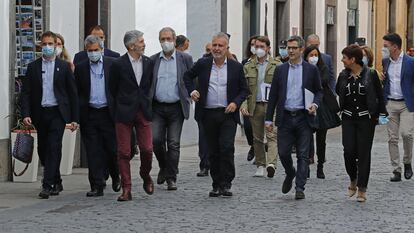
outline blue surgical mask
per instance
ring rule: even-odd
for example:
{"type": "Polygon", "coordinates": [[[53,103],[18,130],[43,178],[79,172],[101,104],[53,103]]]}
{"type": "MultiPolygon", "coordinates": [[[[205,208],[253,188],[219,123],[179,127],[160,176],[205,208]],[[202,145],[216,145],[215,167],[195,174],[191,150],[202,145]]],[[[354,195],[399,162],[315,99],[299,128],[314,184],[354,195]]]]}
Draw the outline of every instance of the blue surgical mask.
{"type": "Polygon", "coordinates": [[[369,65],[368,64],[368,58],[365,56],[364,55],[362,61],[365,66],[369,65]]]}
{"type": "Polygon", "coordinates": [[[286,48],[279,48],[278,50],[281,57],[283,58],[288,56],[288,52],[286,48]]]}
{"type": "Polygon", "coordinates": [[[49,58],[54,56],[55,54],[55,48],[54,46],[46,45],[47,46],[43,46],[42,49],[42,54],[44,57],[48,57],[49,58]]]}
{"type": "Polygon", "coordinates": [[[90,52],[87,52],[88,57],[90,61],[94,62],[98,62],[101,58],[102,56],[102,52],[100,51],[94,51],[90,52]]]}
{"type": "Polygon", "coordinates": [[[100,47],[103,48],[104,48],[104,40],[102,40],[98,43],[100,43],[100,47]]]}
{"type": "Polygon", "coordinates": [[[390,56],[390,52],[388,48],[384,47],[381,49],[382,57],[384,59],[388,59],[390,56]]]}

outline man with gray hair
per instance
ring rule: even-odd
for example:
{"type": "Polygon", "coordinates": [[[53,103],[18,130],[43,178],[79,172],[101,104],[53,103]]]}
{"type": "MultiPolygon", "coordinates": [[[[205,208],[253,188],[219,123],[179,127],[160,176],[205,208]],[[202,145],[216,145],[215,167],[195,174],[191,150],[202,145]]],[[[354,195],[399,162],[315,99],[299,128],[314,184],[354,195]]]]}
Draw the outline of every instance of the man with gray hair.
{"type": "Polygon", "coordinates": [[[177,178],[180,153],[180,140],[184,119],[189,119],[190,101],[184,84],[183,77],[184,73],[194,64],[191,56],[175,49],[176,33],[171,27],[165,27],[160,30],[159,35],[159,40],[162,51],[150,57],[154,64],[152,87],[150,93],[150,98],[152,99],[153,117],[153,141],[154,153],[158,161],[160,169],[157,180],[158,185],[167,181],[167,190],[177,190],[176,182],[177,178]]]}
{"type": "Polygon", "coordinates": [[[204,57],[197,61],[193,67],[184,74],[184,81],[189,94],[196,103],[195,112],[195,117],[196,121],[201,121],[204,127],[209,151],[210,173],[213,181],[212,185],[213,189],[209,194],[210,197],[216,197],[221,196],[228,197],[233,195],[231,191],[232,180],[235,178],[234,154],[234,142],[237,125],[240,121],[238,109],[247,96],[248,92],[246,81],[243,70],[243,66],[235,60],[227,59],[226,55],[229,47],[229,37],[224,33],[220,32],[213,36],[212,41],[212,57],[204,57]],[[194,81],[198,76],[198,83],[196,87],[194,81]]]}
{"type": "Polygon", "coordinates": [[[74,73],[78,91],[80,110],[81,135],[85,145],[87,154],[89,174],[88,174],[91,191],[87,192],[86,196],[91,197],[103,196],[103,192],[105,183],[105,173],[108,169],[112,179],[112,189],[117,192],[120,190],[120,183],[119,172],[116,153],[116,142],[115,127],[113,119],[114,107],[113,99],[109,92],[108,86],[109,76],[109,68],[112,64],[114,58],[103,56],[103,50],[102,41],[99,36],[89,35],[85,40],[85,46],[88,59],[76,64],[74,73]]]}
{"type": "Polygon", "coordinates": [[[109,86],[111,94],[114,99],[114,104],[115,108],[114,115],[116,133],[118,150],[118,162],[121,175],[122,195],[118,197],[118,201],[128,201],[132,200],[131,189],[131,173],[130,168],[131,136],[132,128],[135,127],[140,154],[141,167],[140,168],[140,175],[143,180],[143,187],[145,192],[150,195],[154,192],[154,185],[150,173],[152,166],[152,154],[153,150],[152,141],[152,131],[151,127],[152,111],[151,100],[149,93],[152,83],[153,63],[148,57],[144,56],[145,45],[143,33],[137,30],[127,31],[124,37],[124,44],[127,50],[127,53],[115,60],[110,69],[110,75],[109,86]]]}

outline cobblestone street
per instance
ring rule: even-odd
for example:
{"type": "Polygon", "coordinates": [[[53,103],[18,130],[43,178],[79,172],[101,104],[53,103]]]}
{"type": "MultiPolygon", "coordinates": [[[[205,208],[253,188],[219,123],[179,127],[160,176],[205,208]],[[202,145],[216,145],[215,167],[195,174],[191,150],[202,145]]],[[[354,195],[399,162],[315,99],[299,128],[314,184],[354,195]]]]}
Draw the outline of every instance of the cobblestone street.
{"type": "MultiPolygon", "coordinates": [[[[88,198],[84,195],[88,189],[86,169],[74,169],[74,175],[63,177],[65,190],[60,196],[44,200],[37,199],[40,182],[32,184],[12,183],[0,183],[0,232],[159,232],[414,232],[414,180],[404,180],[398,183],[389,182],[391,171],[388,155],[385,127],[378,127],[373,148],[371,174],[366,203],[358,203],[355,198],[350,199],[346,196],[348,181],[343,162],[340,128],[329,131],[327,147],[326,180],[316,179],[316,166],[311,164],[311,177],[306,186],[306,200],[294,201],[294,189],[287,195],[281,194],[281,188],[284,177],[283,169],[280,162],[274,179],[253,177],[255,166],[246,161],[247,146],[243,138],[238,138],[236,148],[236,177],[233,184],[233,198],[209,198],[208,193],[211,188],[211,177],[200,178],[195,176],[198,169],[197,146],[188,146],[183,148],[177,185],[178,191],[167,191],[165,186],[156,185],[154,195],[147,196],[142,189],[142,181],[137,178],[139,161],[134,161],[133,201],[122,203],[116,201],[118,194],[113,192],[108,184],[104,198],[88,198]]],[[[155,181],[158,170],[158,165],[154,157],[152,176],[155,181]]]]}

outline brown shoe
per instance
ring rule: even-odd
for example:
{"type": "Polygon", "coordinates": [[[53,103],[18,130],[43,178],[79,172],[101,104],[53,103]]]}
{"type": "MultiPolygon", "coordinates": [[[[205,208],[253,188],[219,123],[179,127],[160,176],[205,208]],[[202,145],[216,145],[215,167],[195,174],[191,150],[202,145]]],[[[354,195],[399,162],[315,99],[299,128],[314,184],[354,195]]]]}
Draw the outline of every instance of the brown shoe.
{"type": "Polygon", "coordinates": [[[366,200],[366,192],[365,192],[358,190],[357,201],[360,202],[365,202],[366,200]]]}
{"type": "Polygon", "coordinates": [[[123,202],[124,201],[130,201],[132,200],[132,196],[130,191],[128,190],[123,190],[123,191],[122,195],[118,197],[117,201],[123,202]]]}
{"type": "Polygon", "coordinates": [[[351,181],[350,186],[348,188],[348,196],[351,197],[352,197],[356,194],[357,190],[356,181],[351,181]]]}
{"type": "Polygon", "coordinates": [[[151,178],[149,178],[145,180],[143,184],[143,188],[145,192],[149,195],[152,195],[154,191],[154,184],[151,178]]]}

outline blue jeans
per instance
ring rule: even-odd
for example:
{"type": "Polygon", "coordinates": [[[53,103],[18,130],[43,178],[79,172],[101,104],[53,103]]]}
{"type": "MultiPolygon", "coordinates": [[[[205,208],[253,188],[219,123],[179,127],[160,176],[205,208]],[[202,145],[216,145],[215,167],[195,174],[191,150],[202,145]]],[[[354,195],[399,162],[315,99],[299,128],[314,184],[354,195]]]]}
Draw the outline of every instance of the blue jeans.
{"type": "Polygon", "coordinates": [[[278,128],[278,146],[279,156],[287,176],[292,177],[296,175],[296,191],[304,191],[309,167],[309,150],[312,132],[312,130],[310,126],[306,114],[309,114],[304,111],[298,111],[295,116],[286,111],[284,115],[284,119],[282,123],[278,128]],[[294,170],[292,156],[292,146],[296,145],[297,163],[297,170],[295,175],[294,170]]]}

